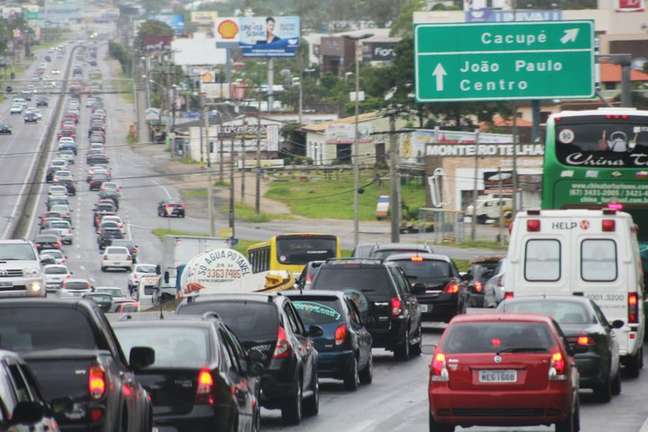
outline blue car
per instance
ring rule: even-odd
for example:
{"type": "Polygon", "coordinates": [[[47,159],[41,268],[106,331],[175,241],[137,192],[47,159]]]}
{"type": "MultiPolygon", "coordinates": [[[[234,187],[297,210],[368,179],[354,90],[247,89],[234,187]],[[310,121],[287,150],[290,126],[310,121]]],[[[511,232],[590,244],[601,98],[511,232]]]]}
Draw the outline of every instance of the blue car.
{"type": "Polygon", "coordinates": [[[361,315],[355,302],[343,292],[310,290],[305,292],[295,291],[281,292],[282,295],[289,297],[306,327],[313,325],[322,327],[324,335],[312,338],[319,355],[318,373],[320,377],[331,378],[343,380],[346,390],[355,391],[361,383],[368,384],[372,382],[373,371],[372,348],[372,337],[361,321],[361,315]]]}

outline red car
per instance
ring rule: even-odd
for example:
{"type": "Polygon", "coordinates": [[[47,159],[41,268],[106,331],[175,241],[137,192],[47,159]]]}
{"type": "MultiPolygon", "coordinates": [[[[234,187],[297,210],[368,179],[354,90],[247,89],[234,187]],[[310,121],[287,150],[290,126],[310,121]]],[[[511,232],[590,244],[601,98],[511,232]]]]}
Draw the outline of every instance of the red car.
{"type": "Polygon", "coordinates": [[[569,346],[556,323],[551,318],[538,315],[491,314],[487,315],[461,315],[454,318],[444,332],[434,353],[430,366],[429,389],[429,432],[454,431],[456,424],[464,427],[481,425],[488,426],[526,426],[546,424],[556,424],[556,432],[574,432],[579,430],[579,374],[569,346]]]}

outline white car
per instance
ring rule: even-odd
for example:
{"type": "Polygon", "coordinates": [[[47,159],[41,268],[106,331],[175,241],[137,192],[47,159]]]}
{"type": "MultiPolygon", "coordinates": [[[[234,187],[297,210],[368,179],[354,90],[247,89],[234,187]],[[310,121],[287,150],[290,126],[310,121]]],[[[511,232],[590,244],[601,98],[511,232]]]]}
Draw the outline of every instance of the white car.
{"type": "Polygon", "coordinates": [[[54,221],[49,221],[46,228],[53,229],[57,229],[60,233],[61,242],[64,244],[71,245],[73,242],[73,232],[74,230],[70,222],[66,220],[58,220],[54,221]]]}
{"type": "Polygon", "coordinates": [[[67,197],[67,189],[65,186],[57,185],[51,185],[48,190],[48,196],[53,197],[67,197]]]}
{"type": "Polygon", "coordinates": [[[81,297],[85,294],[93,292],[93,286],[88,280],[84,279],[79,279],[67,278],[63,283],[58,293],[60,297],[81,297]]]}
{"type": "Polygon", "coordinates": [[[45,279],[46,288],[47,292],[55,292],[59,290],[63,283],[66,279],[72,276],[72,274],[66,266],[61,264],[52,264],[50,265],[46,265],[43,267],[43,271],[45,279]]]}
{"type": "Polygon", "coordinates": [[[10,114],[20,114],[23,112],[24,106],[21,104],[13,104],[10,109],[10,114]]]}
{"type": "Polygon", "coordinates": [[[130,293],[138,286],[140,279],[144,276],[152,276],[157,274],[157,266],[154,264],[137,264],[130,275],[128,281],[128,288],[130,293]]]}
{"type": "Polygon", "coordinates": [[[113,247],[109,246],[104,250],[101,261],[101,271],[104,272],[109,268],[120,268],[125,269],[128,271],[132,271],[133,267],[133,261],[131,255],[126,247],[113,247]]]}
{"type": "Polygon", "coordinates": [[[126,296],[123,292],[121,288],[114,286],[101,286],[95,288],[94,292],[98,294],[104,294],[109,295],[113,298],[113,302],[117,301],[118,302],[126,301],[131,299],[126,296]]]}
{"type": "Polygon", "coordinates": [[[45,256],[49,256],[54,259],[54,263],[58,265],[66,265],[67,261],[67,257],[65,256],[63,252],[57,249],[44,249],[40,252],[39,257],[41,260],[45,256]]]}
{"type": "Polygon", "coordinates": [[[53,69],[49,72],[53,75],[58,75],[62,72],[58,69],[53,69]]]}
{"type": "Polygon", "coordinates": [[[106,215],[101,218],[100,224],[100,228],[101,228],[104,222],[114,222],[119,229],[121,230],[122,234],[126,234],[126,229],[125,225],[122,221],[120,216],[116,215],[106,215]]]}

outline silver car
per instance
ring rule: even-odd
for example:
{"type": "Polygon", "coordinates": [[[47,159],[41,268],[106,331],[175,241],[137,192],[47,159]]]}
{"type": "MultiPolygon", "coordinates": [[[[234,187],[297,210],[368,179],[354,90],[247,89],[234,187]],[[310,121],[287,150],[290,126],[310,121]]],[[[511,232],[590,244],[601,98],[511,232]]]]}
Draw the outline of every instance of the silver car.
{"type": "Polygon", "coordinates": [[[57,292],[61,287],[64,281],[72,275],[67,266],[58,264],[53,264],[49,265],[46,265],[43,267],[43,271],[45,278],[46,289],[48,293],[51,292],[57,292]]]}
{"type": "Polygon", "coordinates": [[[59,297],[77,297],[81,298],[85,294],[93,292],[93,287],[91,283],[85,279],[77,279],[69,278],[64,281],[60,290],[59,291],[59,297]]]}
{"type": "Polygon", "coordinates": [[[495,275],[490,278],[486,283],[484,287],[484,307],[491,308],[497,307],[504,297],[504,275],[507,265],[507,259],[503,257],[499,262],[495,270],[495,275]]]}

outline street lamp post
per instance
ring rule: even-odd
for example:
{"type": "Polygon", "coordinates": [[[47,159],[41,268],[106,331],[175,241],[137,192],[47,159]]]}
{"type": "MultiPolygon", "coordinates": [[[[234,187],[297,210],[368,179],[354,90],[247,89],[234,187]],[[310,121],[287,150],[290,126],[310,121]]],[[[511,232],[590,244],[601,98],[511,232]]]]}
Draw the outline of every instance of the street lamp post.
{"type": "Polygon", "coordinates": [[[360,151],[359,148],[359,93],[360,89],[359,66],[359,46],[359,41],[374,36],[369,33],[356,36],[346,35],[344,37],[355,42],[354,43],[355,71],[355,116],[354,139],[352,157],[352,161],[354,181],[353,210],[354,208],[354,248],[359,244],[359,194],[360,183],[359,160],[360,151]]]}

